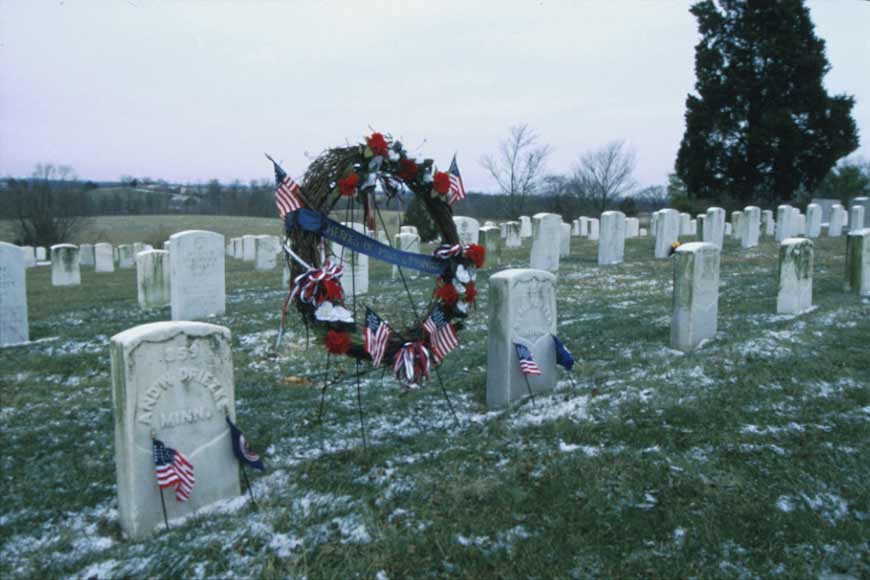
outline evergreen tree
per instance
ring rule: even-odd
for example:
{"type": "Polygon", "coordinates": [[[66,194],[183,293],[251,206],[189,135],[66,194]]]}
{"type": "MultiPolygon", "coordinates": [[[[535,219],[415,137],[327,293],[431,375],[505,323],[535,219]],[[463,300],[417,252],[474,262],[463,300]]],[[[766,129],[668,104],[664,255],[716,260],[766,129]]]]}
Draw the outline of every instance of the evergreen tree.
{"type": "Polygon", "coordinates": [[[676,161],[676,171],[693,196],[711,199],[727,196],[736,198],[740,203],[787,200],[800,188],[813,190],[840,158],[854,151],[858,145],[857,129],[851,114],[855,99],[846,95],[829,96],[821,81],[830,68],[825,53],[825,42],[815,35],[809,12],[802,0],[702,0],[692,6],[691,11],[698,21],[701,38],[695,52],[696,94],[689,94],[686,101],[686,127],[676,161]]]}

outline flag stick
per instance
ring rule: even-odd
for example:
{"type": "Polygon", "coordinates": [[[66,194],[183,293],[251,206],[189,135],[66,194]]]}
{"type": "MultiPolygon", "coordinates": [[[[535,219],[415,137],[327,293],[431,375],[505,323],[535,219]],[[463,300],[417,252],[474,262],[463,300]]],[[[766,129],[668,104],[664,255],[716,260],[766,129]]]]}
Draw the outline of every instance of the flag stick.
{"type": "Polygon", "coordinates": [[[530,395],[533,406],[536,406],[536,403],[533,392],[531,388],[530,383],[528,379],[528,376],[524,373],[522,373],[528,390],[529,395],[530,395]]]}
{"type": "Polygon", "coordinates": [[[167,532],[169,531],[169,527],[166,507],[165,504],[165,500],[163,494],[163,489],[159,489],[160,497],[161,501],[162,511],[167,532]]]}
{"type": "Polygon", "coordinates": [[[244,463],[240,462],[240,464],[243,476],[251,502],[254,508],[258,510],[258,507],[255,501],[252,493],[252,489],[251,484],[248,477],[244,463]]]}
{"type": "MultiPolygon", "coordinates": [[[[413,312],[415,318],[418,323],[420,322],[420,317],[408,286],[401,266],[396,266],[413,312]]],[[[453,416],[456,425],[459,426],[459,421],[452,404],[437,367],[434,368],[444,397],[453,416]]],[[[375,209],[382,226],[386,230],[386,224],[376,203],[375,209]]],[[[388,238],[388,243],[393,247],[392,241],[388,238]]]]}

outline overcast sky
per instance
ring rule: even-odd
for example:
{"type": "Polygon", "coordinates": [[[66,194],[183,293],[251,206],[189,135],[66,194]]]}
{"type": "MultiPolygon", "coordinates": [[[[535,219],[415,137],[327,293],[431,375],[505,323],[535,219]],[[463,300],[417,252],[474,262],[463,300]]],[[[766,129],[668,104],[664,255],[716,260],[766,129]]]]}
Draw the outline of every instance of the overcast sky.
{"type": "MultiPolygon", "coordinates": [[[[693,48],[697,40],[696,23],[685,0],[452,1],[216,1],[158,2],[142,0],[82,1],[0,0],[0,175],[28,175],[37,161],[70,164],[83,179],[113,180],[125,174],[186,182],[273,177],[263,152],[274,154],[292,175],[301,177],[311,156],[332,145],[360,141],[371,127],[391,134],[445,168],[456,150],[467,189],[489,190],[495,187],[478,162],[482,155],[494,151],[510,125],[528,122],[554,150],[547,169],[567,173],[582,153],[616,139],[626,139],[638,155],[637,179],[643,186],[665,183],[683,132],[684,100],[694,83],[693,48]]],[[[863,141],[857,155],[870,159],[870,3],[865,0],[819,0],[809,3],[818,34],[827,41],[827,54],[833,68],[825,80],[829,91],[856,96],[854,114],[863,141]]]]}

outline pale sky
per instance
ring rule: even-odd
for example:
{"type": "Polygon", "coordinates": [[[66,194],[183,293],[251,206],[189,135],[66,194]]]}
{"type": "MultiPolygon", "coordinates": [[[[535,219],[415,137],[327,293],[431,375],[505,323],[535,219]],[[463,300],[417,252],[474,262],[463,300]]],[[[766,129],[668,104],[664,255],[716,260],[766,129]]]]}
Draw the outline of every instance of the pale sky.
{"type": "MultiPolygon", "coordinates": [[[[83,179],[113,180],[124,174],[187,182],[273,177],[263,152],[276,156],[291,175],[302,177],[310,157],[330,146],[359,141],[373,128],[400,138],[410,148],[446,167],[456,150],[467,190],[494,190],[494,184],[479,163],[480,156],[494,151],[510,125],[528,122],[553,149],[548,171],[566,174],[583,152],[623,138],[637,151],[637,181],[642,185],[664,184],[684,130],[684,102],[694,83],[693,58],[698,29],[685,0],[487,1],[268,1],[0,0],[0,176],[27,176],[38,161],[71,165],[83,179]]],[[[832,70],[825,79],[829,92],[853,94],[858,102],[853,112],[863,141],[857,155],[870,159],[870,2],[863,0],[816,0],[809,3],[817,34],[825,39],[832,70]]]]}

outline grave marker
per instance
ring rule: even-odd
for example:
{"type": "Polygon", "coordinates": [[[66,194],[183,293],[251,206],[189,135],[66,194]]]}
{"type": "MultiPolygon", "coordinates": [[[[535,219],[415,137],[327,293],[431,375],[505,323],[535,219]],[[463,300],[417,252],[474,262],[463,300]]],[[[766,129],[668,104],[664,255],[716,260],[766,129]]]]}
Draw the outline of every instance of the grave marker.
{"type": "Polygon", "coordinates": [[[788,238],[780,243],[778,277],[777,314],[794,314],[802,312],[810,308],[812,303],[814,247],[812,240],[805,238],[788,238]]]}
{"type": "Polygon", "coordinates": [[[27,304],[26,279],[26,266],[25,257],[20,247],[4,242],[0,242],[0,346],[29,342],[29,326],[27,304]]]}
{"type": "Polygon", "coordinates": [[[79,251],[77,246],[70,244],[58,244],[51,247],[51,276],[52,286],[65,286],[80,285],[81,281],[80,272],[79,255],[79,251]]]}
{"type": "Polygon", "coordinates": [[[534,393],[549,391],[556,386],[555,352],[552,336],[556,331],[556,319],[555,276],[548,272],[529,269],[507,269],[494,274],[489,280],[489,316],[487,356],[486,391],[487,405],[491,407],[502,406],[527,396],[529,387],[534,393]],[[520,369],[514,342],[519,342],[529,349],[541,370],[541,375],[528,377],[529,386],[520,369]]]}
{"type": "Polygon", "coordinates": [[[534,235],[531,248],[530,265],[532,269],[543,270],[554,272],[558,271],[559,267],[560,246],[561,240],[561,215],[546,213],[542,213],[535,216],[534,235]]]}
{"type": "Polygon", "coordinates": [[[717,332],[719,281],[720,249],[711,243],[691,242],[678,247],[674,253],[673,311],[671,325],[671,346],[686,353],[696,349],[703,340],[713,338],[717,332]]]}
{"type": "MultiPolygon", "coordinates": [[[[177,502],[170,491],[164,491],[166,510],[170,520],[190,515],[200,508],[222,499],[238,497],[240,490],[237,459],[233,455],[229,429],[224,416],[235,419],[233,369],[229,329],[219,326],[196,322],[159,322],[135,327],[113,336],[110,343],[113,390],[113,410],[115,430],[115,459],[118,495],[118,516],[123,533],[132,540],[146,537],[163,524],[160,494],[156,479],[152,453],[152,436],[182,453],[194,467],[195,484],[187,502],[177,502]]],[[[223,240],[219,250],[223,258],[223,240]]]]}
{"type": "Polygon", "coordinates": [[[114,258],[112,245],[108,243],[98,243],[94,245],[95,272],[114,272],[114,258]]]}
{"type": "Polygon", "coordinates": [[[172,249],[170,253],[171,309],[173,320],[192,320],[225,313],[225,271],[224,236],[214,232],[198,230],[188,230],[173,234],[170,238],[172,249]]]}
{"type": "Polygon", "coordinates": [[[600,223],[601,227],[600,232],[600,238],[597,250],[597,261],[598,265],[610,265],[622,263],[624,258],[625,233],[626,229],[626,219],[624,213],[617,211],[607,211],[601,214],[600,223]]]}
{"type": "Polygon", "coordinates": [[[137,296],[140,307],[144,309],[161,308],[170,304],[171,298],[170,273],[170,263],[169,252],[162,250],[148,250],[136,254],[137,268],[137,296]]]}

